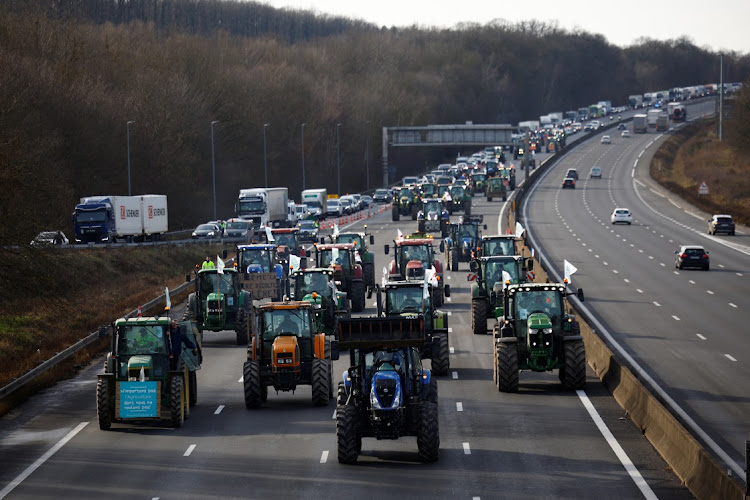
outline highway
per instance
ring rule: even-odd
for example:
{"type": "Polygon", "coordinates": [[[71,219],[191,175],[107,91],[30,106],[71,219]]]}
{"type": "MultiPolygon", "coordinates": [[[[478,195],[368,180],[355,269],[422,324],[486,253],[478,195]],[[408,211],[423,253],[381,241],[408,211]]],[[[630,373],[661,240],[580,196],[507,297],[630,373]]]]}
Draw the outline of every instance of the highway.
{"type": "MultiPolygon", "coordinates": [[[[664,392],[661,399],[676,403],[671,413],[680,415],[689,428],[736,477],[743,478],[750,403],[745,382],[750,379],[750,341],[745,333],[745,313],[750,305],[747,277],[750,270],[750,239],[740,227],[734,237],[707,235],[707,220],[712,214],[702,214],[656,184],[647,173],[650,159],[657,146],[655,133],[633,135],[628,140],[612,129],[612,145],[589,141],[567,154],[538,184],[522,209],[537,250],[560,272],[566,259],[579,269],[571,281],[586,290],[586,302],[580,305],[590,311],[611,336],[610,346],[618,344],[664,392]],[[711,271],[675,270],[674,253],[681,244],[703,245],[710,253],[711,271]],[[609,216],[615,207],[628,207],[634,215],[633,225],[610,225],[609,216]],[[567,168],[577,168],[580,178],[575,190],[559,188],[567,168]],[[604,169],[602,179],[588,179],[589,169],[596,164],[604,169]]],[[[689,107],[689,117],[714,111],[712,102],[689,107]]]]}
{"type": "MultiPolygon", "coordinates": [[[[365,438],[358,465],[348,466],[337,463],[333,399],[327,407],[312,407],[309,386],[294,393],[271,394],[260,410],[245,409],[241,376],[247,349],[235,345],[234,332],[204,333],[204,365],[198,376],[198,403],[183,427],[114,424],[112,431],[100,431],[96,422],[95,385],[103,360],[97,359],[76,377],[41,393],[0,419],[0,498],[283,498],[381,498],[386,494],[407,498],[676,498],[692,498],[590,370],[585,391],[563,392],[556,373],[522,373],[518,394],[498,393],[492,381],[491,337],[471,334],[468,264],[462,262],[458,271],[444,273],[453,293],[443,308],[450,313],[451,368],[448,376],[439,377],[440,459],[435,463],[419,463],[415,437],[383,442],[365,438]]],[[[595,261],[567,230],[553,208],[558,203],[562,210],[574,210],[582,229],[602,232],[601,240],[614,238],[579,207],[584,189],[565,192],[566,200],[551,191],[559,176],[550,175],[530,207],[530,221],[537,235],[543,233],[563,251],[551,255],[557,263],[563,254],[580,269],[573,283],[586,289],[587,304],[623,304],[637,295],[634,286],[604,286],[588,278],[595,261]]],[[[375,236],[376,277],[387,263],[382,246],[393,241],[399,228],[405,235],[416,230],[416,221],[391,222],[388,211],[346,229],[361,230],[364,223],[375,236]]],[[[475,197],[472,213],[485,215],[486,234],[497,233],[502,202],[475,197]]],[[[647,343],[663,343],[667,332],[629,326],[647,343]]],[[[669,275],[669,279],[718,279],[720,272],[669,275]]],[[[347,355],[334,363],[335,383],[347,366],[347,355]]],[[[602,311],[616,320],[622,313],[616,307],[602,311]]],[[[604,253],[624,244],[614,243],[596,252],[604,253]]],[[[364,314],[375,314],[374,296],[364,314]]],[[[660,297],[666,308],[677,310],[676,305],[660,297]]],[[[647,232],[637,225],[616,231],[635,230],[647,232]]],[[[724,263],[717,248],[716,264],[724,263]]],[[[172,312],[181,317],[183,304],[172,312]]],[[[603,195],[609,181],[602,178],[603,195]]],[[[639,224],[644,215],[636,209],[639,224]]],[[[669,263],[669,254],[660,260],[669,263]]]]}

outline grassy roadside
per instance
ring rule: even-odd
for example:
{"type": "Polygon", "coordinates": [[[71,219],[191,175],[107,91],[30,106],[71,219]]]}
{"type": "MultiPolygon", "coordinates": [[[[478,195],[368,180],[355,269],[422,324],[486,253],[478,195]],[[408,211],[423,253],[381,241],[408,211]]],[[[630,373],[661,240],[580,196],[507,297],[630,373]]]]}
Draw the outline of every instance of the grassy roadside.
{"type": "MultiPolygon", "coordinates": [[[[3,253],[3,281],[7,284],[0,293],[0,387],[94,331],[101,325],[107,324],[163,293],[165,285],[171,289],[184,282],[185,276],[208,255],[215,255],[221,252],[220,246],[172,245],[155,247],[72,249],[21,249],[3,253]]],[[[0,415],[38,389],[70,376],[106,348],[106,341],[99,341],[51,371],[33,387],[19,391],[6,401],[0,401],[0,415]]]]}
{"type": "Polygon", "coordinates": [[[727,141],[719,141],[716,134],[716,120],[697,120],[674,134],[666,140],[653,157],[650,170],[651,175],[658,183],[698,208],[710,214],[726,213],[732,215],[736,222],[746,225],[750,223],[750,158],[736,153],[729,145],[727,141]],[[707,195],[698,195],[698,189],[702,182],[706,182],[711,192],[707,195]]]}

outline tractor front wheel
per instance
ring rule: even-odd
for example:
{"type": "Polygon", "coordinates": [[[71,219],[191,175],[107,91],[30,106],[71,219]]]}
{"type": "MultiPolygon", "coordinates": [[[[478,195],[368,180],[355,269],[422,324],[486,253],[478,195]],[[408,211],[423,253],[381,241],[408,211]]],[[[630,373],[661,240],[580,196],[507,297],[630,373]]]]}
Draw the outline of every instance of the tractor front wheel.
{"type": "Polygon", "coordinates": [[[190,406],[195,406],[197,403],[197,391],[198,393],[197,384],[197,376],[196,371],[189,371],[189,380],[188,378],[189,386],[189,400],[190,406]]]}
{"type": "Polygon", "coordinates": [[[451,254],[450,261],[451,271],[455,272],[458,271],[459,257],[457,248],[455,248],[451,250],[451,254]]]}
{"type": "Polygon", "coordinates": [[[352,310],[354,312],[362,312],[365,308],[365,291],[364,282],[360,280],[353,280],[351,286],[352,310]]]}
{"type": "Polygon", "coordinates": [[[337,406],[342,406],[346,404],[348,397],[346,393],[346,391],[345,386],[343,381],[338,382],[337,395],[337,406]]]}
{"type": "Polygon", "coordinates": [[[97,412],[100,430],[110,430],[112,422],[112,413],[110,405],[109,387],[110,385],[108,381],[100,378],[97,382],[97,412]]]}
{"type": "Polygon", "coordinates": [[[329,375],[329,360],[317,358],[314,358],[312,362],[311,380],[312,392],[312,401],[314,406],[324,406],[328,404],[329,396],[329,384],[330,380],[329,375]]]}
{"type": "Polygon", "coordinates": [[[183,425],[185,418],[184,404],[183,403],[185,395],[184,394],[184,389],[183,380],[181,375],[176,375],[171,377],[170,386],[170,414],[172,426],[176,428],[180,427],[183,425]]]}
{"type": "Polygon", "coordinates": [[[396,222],[399,221],[400,215],[400,210],[398,205],[394,204],[392,208],[392,221],[396,222]]]}
{"type": "Polygon", "coordinates": [[[583,340],[574,340],[564,342],[564,364],[560,369],[559,376],[565,390],[576,390],[585,388],[586,380],[586,369],[585,348],[583,340]]]}
{"type": "Polygon", "coordinates": [[[448,333],[440,333],[433,336],[432,351],[432,370],[434,375],[447,375],[450,368],[448,333]]]}
{"type": "Polygon", "coordinates": [[[358,444],[359,441],[357,433],[357,409],[352,405],[341,405],[337,407],[336,418],[337,451],[339,464],[352,464],[356,463],[361,445],[358,444]]]}
{"type": "Polygon", "coordinates": [[[434,403],[428,402],[423,402],[419,408],[419,428],[417,432],[417,442],[420,458],[425,462],[434,462],[438,460],[440,443],[439,432],[438,405],[434,403]]]}
{"type": "Polygon", "coordinates": [[[483,335],[487,333],[487,302],[482,297],[477,299],[472,299],[471,303],[472,321],[472,332],[476,335],[481,334],[483,335]]]}
{"type": "Polygon", "coordinates": [[[497,383],[498,390],[502,392],[518,392],[519,386],[518,352],[516,343],[501,343],[496,345],[496,361],[497,383]]]}
{"type": "Polygon", "coordinates": [[[258,408],[261,404],[262,400],[262,395],[260,375],[259,365],[257,361],[250,360],[245,362],[243,366],[243,374],[244,394],[245,404],[248,409],[258,408]]]}
{"type": "Polygon", "coordinates": [[[369,287],[374,288],[375,284],[375,279],[374,262],[365,262],[362,266],[363,270],[363,274],[365,287],[369,287]]]}
{"type": "Polygon", "coordinates": [[[251,313],[249,299],[246,294],[246,301],[242,308],[238,312],[238,318],[236,324],[236,345],[247,345],[249,338],[251,319],[251,313]]]}

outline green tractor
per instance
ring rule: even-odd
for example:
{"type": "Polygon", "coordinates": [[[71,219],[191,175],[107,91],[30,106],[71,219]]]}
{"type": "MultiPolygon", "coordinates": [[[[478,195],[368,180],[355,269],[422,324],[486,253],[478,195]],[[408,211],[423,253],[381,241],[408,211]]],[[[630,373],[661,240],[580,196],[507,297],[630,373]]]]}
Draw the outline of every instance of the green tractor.
{"type": "Polygon", "coordinates": [[[438,188],[437,184],[433,183],[424,183],[419,185],[419,192],[422,199],[434,198],[438,197],[438,188]]]}
{"type": "Polygon", "coordinates": [[[392,209],[392,221],[399,221],[400,216],[411,216],[411,220],[416,220],[420,199],[416,187],[400,187],[394,195],[394,199],[392,209]]]}
{"type": "Polygon", "coordinates": [[[504,315],[504,307],[502,297],[502,289],[509,284],[523,283],[527,281],[527,271],[533,270],[533,260],[526,261],[522,256],[493,256],[474,259],[470,263],[470,269],[473,273],[468,279],[474,282],[471,287],[472,297],[471,303],[472,321],[472,333],[477,334],[488,334],[487,321],[489,317],[498,318],[504,315]]]}
{"type": "Polygon", "coordinates": [[[486,189],[487,177],[486,173],[480,172],[482,173],[477,173],[471,174],[471,181],[473,188],[472,195],[479,193],[485,193],[486,189]]]}
{"type": "Polygon", "coordinates": [[[508,190],[513,191],[516,185],[516,174],[515,167],[511,163],[511,165],[502,167],[498,169],[498,177],[508,180],[507,185],[508,190]]]}
{"type": "Polygon", "coordinates": [[[290,279],[293,284],[293,298],[300,301],[312,302],[319,331],[325,332],[327,336],[334,336],[336,331],[339,317],[350,317],[351,313],[347,294],[338,290],[334,277],[334,271],[330,268],[311,268],[292,272],[290,279]]]}
{"type": "MultiPolygon", "coordinates": [[[[504,392],[517,392],[519,387],[519,370],[529,370],[539,372],[559,370],[559,378],[564,388],[569,390],[584,389],[586,381],[586,364],[585,347],[578,322],[567,307],[566,298],[573,293],[566,290],[566,284],[537,283],[510,284],[501,292],[505,314],[499,320],[493,331],[494,348],[493,377],[498,390],[504,392]]],[[[580,301],[584,300],[583,289],[578,289],[575,293],[580,301]]]]}
{"type": "Polygon", "coordinates": [[[184,345],[180,358],[170,366],[169,329],[170,317],[137,317],[128,319],[120,318],[111,325],[113,332],[110,351],[106,357],[104,373],[98,374],[97,387],[97,412],[100,430],[109,430],[113,422],[169,421],[173,427],[180,427],[197,401],[197,382],[196,371],[201,368],[202,355],[200,351],[201,336],[192,321],[184,321],[179,325],[183,335],[199,349],[196,355],[184,345]]]}
{"type": "MultiPolygon", "coordinates": [[[[227,267],[221,275],[217,269],[203,269],[195,271],[195,291],[190,293],[186,310],[183,318],[196,321],[198,330],[202,332],[206,330],[217,332],[227,330],[235,330],[237,345],[246,345],[249,337],[251,312],[251,294],[244,290],[240,274],[236,269],[227,267]]],[[[186,276],[186,282],[191,282],[191,274],[186,276]]]]}
{"type": "Polygon", "coordinates": [[[374,236],[367,233],[367,225],[364,225],[364,233],[352,232],[339,233],[333,236],[333,243],[354,243],[357,252],[361,260],[361,263],[365,288],[372,289],[375,285],[374,257],[374,253],[370,251],[367,245],[368,239],[370,245],[374,244],[374,236]]]}
{"type": "Polygon", "coordinates": [[[517,242],[521,241],[514,235],[505,234],[507,235],[488,235],[482,236],[480,244],[480,255],[485,257],[496,256],[507,256],[520,255],[517,246],[517,242]]]}
{"type": "Polygon", "coordinates": [[[497,176],[488,179],[487,186],[485,194],[488,202],[492,201],[493,197],[501,197],[503,201],[507,201],[507,194],[508,188],[507,183],[507,179],[497,176]]]}
{"type": "Polygon", "coordinates": [[[471,195],[463,185],[454,184],[450,189],[450,196],[451,200],[448,206],[450,213],[453,213],[459,211],[463,211],[466,216],[471,215],[471,195]]]}

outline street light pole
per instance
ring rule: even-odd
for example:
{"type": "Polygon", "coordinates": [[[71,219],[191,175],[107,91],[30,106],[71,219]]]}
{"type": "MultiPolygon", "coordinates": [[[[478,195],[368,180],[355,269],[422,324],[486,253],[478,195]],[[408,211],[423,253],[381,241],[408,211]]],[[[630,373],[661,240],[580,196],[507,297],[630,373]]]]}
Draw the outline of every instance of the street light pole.
{"type": "Polygon", "coordinates": [[[136,121],[127,121],[126,124],[127,148],[127,167],[128,189],[128,196],[131,196],[131,176],[130,155],[130,140],[129,135],[130,137],[129,131],[130,125],[136,121]]]}
{"type": "Polygon", "coordinates": [[[341,123],[338,123],[336,127],[337,143],[337,194],[341,197],[340,176],[340,132],[341,123]]]}
{"type": "Polygon", "coordinates": [[[267,159],[266,138],[266,128],[271,124],[269,123],[265,123],[263,127],[263,133],[264,155],[264,164],[265,184],[266,189],[268,186],[267,159]]]}
{"type": "Polygon", "coordinates": [[[365,154],[366,174],[366,190],[369,191],[370,189],[370,185],[369,162],[369,129],[370,121],[366,121],[366,150],[365,154]]]}
{"type": "Polygon", "coordinates": [[[305,160],[304,132],[304,130],[306,123],[302,123],[301,128],[301,143],[302,151],[301,149],[302,163],[302,190],[304,191],[306,188],[305,160]]]}
{"type": "Polygon", "coordinates": [[[212,175],[213,197],[213,220],[217,220],[216,199],[215,169],[215,160],[214,137],[214,125],[220,121],[216,120],[211,122],[211,139],[212,161],[212,175]]]}

